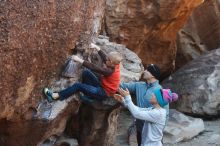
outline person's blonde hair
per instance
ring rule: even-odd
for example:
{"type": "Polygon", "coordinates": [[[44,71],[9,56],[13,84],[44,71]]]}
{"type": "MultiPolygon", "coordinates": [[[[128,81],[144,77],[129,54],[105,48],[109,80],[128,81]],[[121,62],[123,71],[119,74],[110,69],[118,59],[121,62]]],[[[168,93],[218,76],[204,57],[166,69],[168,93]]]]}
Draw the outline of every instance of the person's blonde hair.
{"type": "Polygon", "coordinates": [[[108,55],[108,57],[111,61],[112,62],[115,64],[120,64],[120,63],[122,60],[122,55],[120,53],[113,51],[114,52],[110,52],[108,55]]]}

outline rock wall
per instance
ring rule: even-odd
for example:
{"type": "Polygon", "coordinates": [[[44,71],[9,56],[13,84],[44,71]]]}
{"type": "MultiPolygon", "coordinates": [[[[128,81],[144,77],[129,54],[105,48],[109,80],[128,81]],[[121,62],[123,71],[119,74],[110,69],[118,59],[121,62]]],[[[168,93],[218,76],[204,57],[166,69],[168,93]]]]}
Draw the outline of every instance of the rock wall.
{"type": "Polygon", "coordinates": [[[208,117],[216,117],[214,118],[220,117],[220,74],[219,68],[220,58],[220,49],[216,49],[192,61],[186,65],[181,68],[171,76],[171,78],[165,80],[162,84],[164,88],[169,88],[178,93],[180,98],[178,99],[177,103],[173,104],[173,105],[178,111],[190,114],[195,116],[208,117]]]}
{"type": "Polygon", "coordinates": [[[53,108],[55,105],[48,105],[49,113],[54,111],[55,115],[49,116],[45,109],[40,108],[43,101],[42,90],[43,86],[52,86],[53,81],[58,80],[61,70],[68,55],[72,53],[71,49],[83,42],[84,46],[88,45],[93,37],[98,31],[102,17],[104,13],[104,0],[92,0],[88,1],[84,0],[73,1],[43,0],[37,1],[15,0],[13,1],[0,1],[0,76],[0,91],[1,95],[0,104],[0,145],[9,146],[25,146],[29,145],[33,146],[41,143],[47,138],[54,134],[62,133],[65,127],[65,120],[80,106],[74,101],[69,101],[70,104],[62,103],[57,107],[59,110],[53,108]]]}
{"type": "Polygon", "coordinates": [[[164,144],[167,143],[173,144],[173,145],[181,141],[186,141],[191,139],[197,136],[201,133],[204,132],[205,128],[203,120],[199,118],[195,118],[188,116],[184,115],[184,114],[177,111],[178,110],[170,109],[169,114],[169,118],[164,130],[163,142],[164,144]]]}
{"type": "Polygon", "coordinates": [[[220,45],[220,2],[217,0],[206,0],[206,1],[194,10],[192,14],[189,18],[185,26],[179,31],[178,35],[177,44],[177,49],[176,66],[177,70],[179,68],[188,62],[198,57],[202,54],[210,50],[217,49],[220,45]]]}
{"type": "Polygon", "coordinates": [[[105,26],[105,30],[110,39],[119,43],[125,45],[132,50],[142,59],[144,64],[148,64],[153,63],[159,64],[162,69],[163,76],[168,75],[174,69],[176,53],[176,34],[183,26],[186,22],[193,9],[203,2],[203,0],[195,0],[191,1],[187,0],[180,1],[172,0],[162,0],[158,1],[152,0],[141,1],[133,0],[107,0],[106,3],[105,26]]]}

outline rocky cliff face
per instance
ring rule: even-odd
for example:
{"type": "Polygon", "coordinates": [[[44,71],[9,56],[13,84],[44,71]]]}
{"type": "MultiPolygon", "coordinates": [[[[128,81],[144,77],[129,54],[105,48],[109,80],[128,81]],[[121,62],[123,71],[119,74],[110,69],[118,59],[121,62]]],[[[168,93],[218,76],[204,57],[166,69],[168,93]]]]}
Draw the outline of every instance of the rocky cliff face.
{"type": "Polygon", "coordinates": [[[220,13],[220,2],[217,0],[206,0],[205,2],[195,9],[184,27],[179,31],[178,35],[177,44],[177,48],[176,67],[179,68],[181,67],[188,62],[198,57],[202,54],[210,50],[217,49],[220,45],[220,13]]]}
{"type": "Polygon", "coordinates": [[[47,1],[15,1],[11,2],[5,1],[1,1],[1,35],[1,73],[0,85],[1,95],[1,111],[0,116],[9,120],[14,119],[20,119],[28,108],[21,106],[28,104],[30,108],[35,106],[39,100],[40,90],[43,86],[48,84],[48,81],[57,76],[68,54],[70,53],[71,49],[75,47],[77,41],[81,41],[80,35],[92,32],[93,26],[93,20],[95,13],[97,13],[95,8],[99,6],[101,12],[103,1],[69,1],[65,2],[49,0],[47,1]],[[19,108],[19,111],[14,109],[19,108]]]}
{"type": "Polygon", "coordinates": [[[0,1],[0,74],[0,91],[1,95],[0,104],[0,121],[1,125],[0,130],[0,145],[11,146],[25,146],[29,145],[33,146],[40,143],[49,136],[53,134],[62,132],[65,127],[65,122],[72,110],[77,109],[77,102],[70,101],[70,104],[64,108],[62,106],[58,115],[49,119],[49,122],[42,117],[35,119],[39,112],[39,106],[42,100],[42,87],[49,86],[52,80],[59,80],[59,76],[63,65],[67,57],[78,42],[78,45],[83,42],[87,47],[93,33],[97,33],[103,12],[104,8],[104,0],[94,0],[86,1],[82,0],[74,1],[57,1],[53,0],[37,1],[27,1],[23,0],[19,1],[14,1],[0,1]]]}
{"type": "Polygon", "coordinates": [[[203,0],[195,0],[191,1],[185,0],[181,1],[169,0],[162,0],[158,1],[152,0],[143,1],[129,0],[107,0],[107,5],[105,19],[105,27],[106,33],[110,36],[111,40],[118,41],[116,42],[126,45],[130,49],[134,51],[142,59],[144,64],[156,63],[160,65],[164,76],[168,75],[174,68],[176,53],[176,34],[179,30],[186,22],[193,9],[203,2],[203,0]]]}

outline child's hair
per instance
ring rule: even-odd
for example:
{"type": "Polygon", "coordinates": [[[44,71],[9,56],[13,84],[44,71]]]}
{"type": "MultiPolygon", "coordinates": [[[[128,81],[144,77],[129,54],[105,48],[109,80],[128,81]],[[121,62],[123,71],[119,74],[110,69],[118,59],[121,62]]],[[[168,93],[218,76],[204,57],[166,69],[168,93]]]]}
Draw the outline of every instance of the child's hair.
{"type": "Polygon", "coordinates": [[[120,53],[113,51],[114,52],[110,52],[108,55],[108,57],[115,65],[120,64],[120,63],[122,60],[122,55],[120,53]]]}

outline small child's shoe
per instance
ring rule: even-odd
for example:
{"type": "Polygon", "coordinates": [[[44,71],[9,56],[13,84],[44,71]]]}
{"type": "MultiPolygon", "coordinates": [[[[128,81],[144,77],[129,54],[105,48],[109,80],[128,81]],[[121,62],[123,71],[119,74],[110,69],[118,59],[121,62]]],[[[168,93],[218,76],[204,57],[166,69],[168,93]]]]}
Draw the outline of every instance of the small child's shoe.
{"type": "Polygon", "coordinates": [[[49,88],[44,88],[44,90],[43,91],[46,96],[48,102],[50,102],[50,103],[54,100],[52,96],[53,93],[52,90],[48,89],[49,88]]]}

